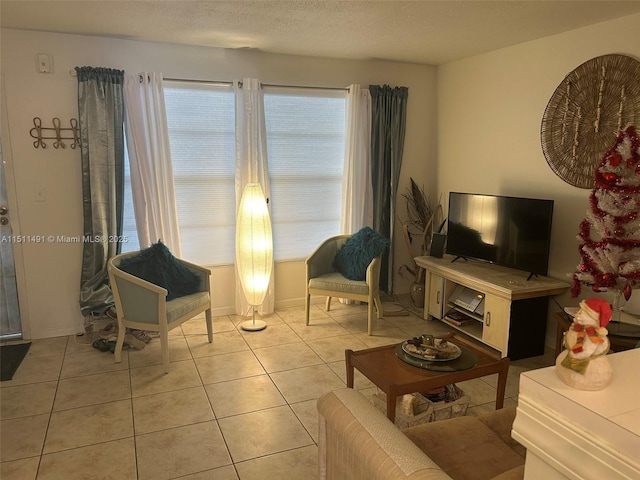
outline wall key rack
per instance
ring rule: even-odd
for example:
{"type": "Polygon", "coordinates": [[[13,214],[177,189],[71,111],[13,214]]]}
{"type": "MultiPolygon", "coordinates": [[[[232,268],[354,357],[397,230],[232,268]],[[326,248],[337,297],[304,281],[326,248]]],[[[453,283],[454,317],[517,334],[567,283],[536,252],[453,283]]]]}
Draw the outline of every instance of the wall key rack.
{"type": "Polygon", "coordinates": [[[42,127],[42,121],[38,116],[33,118],[34,127],[30,131],[31,137],[37,139],[33,143],[35,148],[44,148],[48,147],[44,140],[55,140],[52,145],[55,149],[68,147],[64,140],[71,140],[70,148],[74,149],[80,144],[78,122],[75,118],[70,118],[70,127],[65,128],[61,127],[61,121],[57,116],[52,119],[53,127],[42,127]],[[54,136],[49,136],[51,131],[55,132],[54,136]]]}

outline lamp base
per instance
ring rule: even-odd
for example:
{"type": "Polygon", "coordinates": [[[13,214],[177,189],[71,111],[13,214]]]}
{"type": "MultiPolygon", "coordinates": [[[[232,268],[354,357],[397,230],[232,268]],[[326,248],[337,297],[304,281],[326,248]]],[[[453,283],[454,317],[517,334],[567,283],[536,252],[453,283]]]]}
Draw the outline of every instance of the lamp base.
{"type": "Polygon", "coordinates": [[[240,325],[243,330],[248,331],[259,331],[265,329],[267,326],[266,322],[265,322],[261,320],[247,320],[240,325]]]}

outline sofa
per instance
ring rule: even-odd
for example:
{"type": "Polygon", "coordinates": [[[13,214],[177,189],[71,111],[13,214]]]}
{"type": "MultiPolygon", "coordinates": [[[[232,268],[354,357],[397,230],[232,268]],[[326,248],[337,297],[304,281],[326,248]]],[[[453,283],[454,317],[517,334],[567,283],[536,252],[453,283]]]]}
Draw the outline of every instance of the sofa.
{"type": "Polygon", "coordinates": [[[511,438],[511,428],[515,415],[515,407],[509,407],[481,416],[467,416],[418,425],[401,431],[365,397],[354,389],[346,388],[327,393],[318,399],[317,406],[319,418],[318,443],[320,480],[393,480],[398,479],[429,480],[521,480],[524,476],[525,448],[511,438]]]}

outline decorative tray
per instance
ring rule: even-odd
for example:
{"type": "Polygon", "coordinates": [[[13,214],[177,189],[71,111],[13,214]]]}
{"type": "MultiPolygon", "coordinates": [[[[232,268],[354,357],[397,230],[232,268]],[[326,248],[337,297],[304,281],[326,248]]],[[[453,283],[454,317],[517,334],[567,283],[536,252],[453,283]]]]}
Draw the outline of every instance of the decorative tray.
{"type": "Polygon", "coordinates": [[[401,345],[402,351],[407,355],[413,358],[421,361],[438,362],[444,362],[454,360],[458,358],[462,355],[462,350],[455,344],[444,339],[435,338],[430,335],[424,335],[405,341],[401,345]]]}

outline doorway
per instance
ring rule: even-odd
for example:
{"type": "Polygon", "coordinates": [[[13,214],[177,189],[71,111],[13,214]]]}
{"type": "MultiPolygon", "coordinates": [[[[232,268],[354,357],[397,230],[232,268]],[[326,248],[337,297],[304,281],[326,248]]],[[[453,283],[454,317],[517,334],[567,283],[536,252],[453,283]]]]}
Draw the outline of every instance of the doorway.
{"type": "Polygon", "coordinates": [[[0,295],[0,340],[22,338],[21,325],[13,251],[13,244],[17,237],[12,236],[11,217],[8,204],[5,174],[5,163],[2,148],[2,143],[0,139],[0,291],[3,295],[0,295]]]}
{"type": "Polygon", "coordinates": [[[7,189],[6,170],[6,162],[10,159],[10,155],[4,152],[3,144],[8,146],[7,131],[7,115],[3,80],[0,75],[0,92],[1,118],[3,126],[0,138],[0,340],[18,339],[22,338],[22,324],[19,305],[13,246],[15,241],[19,240],[18,236],[14,236],[11,224],[12,213],[9,206],[7,189]]]}

